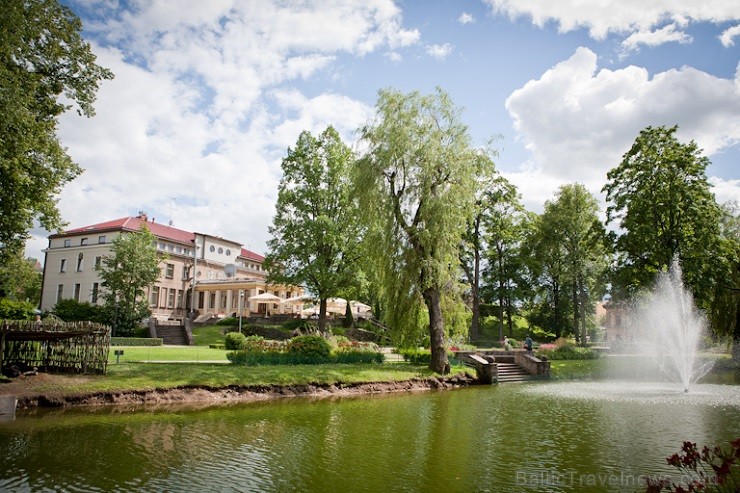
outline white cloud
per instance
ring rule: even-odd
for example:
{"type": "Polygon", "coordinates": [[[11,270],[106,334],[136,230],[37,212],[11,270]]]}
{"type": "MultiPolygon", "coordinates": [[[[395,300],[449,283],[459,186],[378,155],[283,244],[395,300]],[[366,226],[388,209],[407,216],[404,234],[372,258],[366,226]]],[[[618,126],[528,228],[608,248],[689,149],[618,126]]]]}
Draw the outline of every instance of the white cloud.
{"type": "MultiPolygon", "coordinates": [[[[318,92],[308,96],[298,91],[294,82],[324,74],[329,77],[338,56],[361,57],[373,51],[400,59],[400,50],[418,42],[420,32],[403,28],[400,9],[390,0],[315,2],[246,2],[227,0],[208,2],[182,2],[178,0],[161,0],[129,4],[105,15],[105,21],[86,23],[99,63],[115,72],[116,79],[104,83],[99,91],[95,118],[85,119],[70,113],[62,116],[58,135],[73,157],[86,171],[63,189],[58,207],[72,228],[146,211],[160,223],[170,220],[170,205],[174,203],[172,218],[176,227],[219,235],[242,242],[258,252],[264,252],[280,179],[280,161],[303,129],[318,133],[331,123],[351,145],[352,131],[366,121],[373,109],[345,95],[318,92]]],[[[37,230],[29,244],[29,255],[44,257],[35,249],[46,245],[45,233],[37,230]]]]}
{"type": "Polygon", "coordinates": [[[716,201],[721,204],[732,201],[736,201],[740,203],[740,179],[734,179],[726,180],[716,177],[710,177],[709,180],[712,185],[712,190],[715,195],[716,201]]]}
{"type": "Polygon", "coordinates": [[[622,42],[622,47],[629,51],[639,49],[639,45],[652,46],[658,46],[668,42],[677,42],[683,44],[691,43],[692,37],[681,31],[676,31],[677,24],[673,23],[656,30],[641,31],[633,33],[622,42]]]}
{"type": "Polygon", "coordinates": [[[464,12],[459,16],[458,21],[462,24],[474,23],[475,21],[475,17],[467,12],[464,12]]]}
{"type": "Polygon", "coordinates": [[[648,32],[663,24],[673,22],[683,25],[690,21],[724,22],[740,19],[740,11],[736,1],[719,0],[689,1],[663,0],[623,0],[616,4],[612,2],[584,2],[580,0],[562,0],[555,2],[548,0],[532,0],[525,2],[514,0],[485,0],[495,13],[507,14],[510,18],[529,17],[536,26],[543,27],[550,22],[555,22],[562,33],[582,28],[587,29],[592,37],[599,40],[603,39],[610,33],[629,34],[639,32],[648,32]]]}
{"type": "Polygon", "coordinates": [[[426,52],[432,57],[439,61],[443,61],[451,54],[454,49],[453,46],[448,43],[442,45],[436,44],[426,45],[426,52]]]}
{"type": "Polygon", "coordinates": [[[729,47],[734,46],[734,38],[740,36],[740,25],[736,25],[725,30],[719,37],[720,41],[724,47],[729,47]]]}
{"type": "Polygon", "coordinates": [[[651,78],[644,68],[631,66],[618,70],[597,69],[597,55],[588,49],[580,47],[573,56],[547,71],[538,80],[531,80],[523,87],[513,92],[507,100],[506,105],[519,135],[545,176],[557,176],[570,181],[590,182],[603,181],[608,170],[617,165],[640,131],[646,126],[679,125],[678,138],[683,141],[694,140],[709,155],[740,141],[740,93],[738,76],[733,80],[722,79],[689,67],[658,73],[651,78]]]}

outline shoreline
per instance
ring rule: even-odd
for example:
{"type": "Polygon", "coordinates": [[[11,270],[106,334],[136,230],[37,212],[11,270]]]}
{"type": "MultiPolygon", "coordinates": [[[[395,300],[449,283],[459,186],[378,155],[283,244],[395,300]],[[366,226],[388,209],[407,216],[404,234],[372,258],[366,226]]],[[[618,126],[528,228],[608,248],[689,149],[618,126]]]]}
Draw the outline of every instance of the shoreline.
{"type": "Polygon", "coordinates": [[[210,404],[266,401],[274,399],[294,397],[337,397],[434,390],[454,389],[477,385],[477,380],[469,374],[462,372],[454,375],[411,379],[398,381],[345,383],[339,382],[330,384],[312,383],[289,385],[230,385],[222,387],[213,387],[196,385],[147,390],[102,391],[76,394],[59,394],[52,392],[21,396],[17,396],[16,411],[38,408],[63,408],[81,406],[97,406],[208,403],[210,404]]]}

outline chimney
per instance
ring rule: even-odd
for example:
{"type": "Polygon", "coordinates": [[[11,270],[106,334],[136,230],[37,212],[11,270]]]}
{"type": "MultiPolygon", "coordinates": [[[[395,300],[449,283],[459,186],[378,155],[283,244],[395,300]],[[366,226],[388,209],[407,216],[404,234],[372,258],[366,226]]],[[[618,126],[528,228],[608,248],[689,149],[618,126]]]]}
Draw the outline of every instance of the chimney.
{"type": "Polygon", "coordinates": [[[139,211],[138,216],[142,221],[146,222],[148,218],[147,217],[147,213],[144,211],[139,211]]]}

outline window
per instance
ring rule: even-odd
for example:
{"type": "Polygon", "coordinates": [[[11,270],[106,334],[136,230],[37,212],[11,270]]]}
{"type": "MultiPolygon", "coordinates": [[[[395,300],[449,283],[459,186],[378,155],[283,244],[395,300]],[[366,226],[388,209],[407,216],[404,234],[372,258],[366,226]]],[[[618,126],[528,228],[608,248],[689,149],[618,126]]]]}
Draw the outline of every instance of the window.
{"type": "Polygon", "coordinates": [[[181,290],[177,290],[177,298],[176,305],[178,308],[182,308],[183,306],[183,291],[181,290]]]}
{"type": "Polygon", "coordinates": [[[81,246],[84,246],[88,244],[88,239],[86,236],[85,238],[81,238],[80,243],[81,246]]]}
{"type": "Polygon", "coordinates": [[[99,283],[95,282],[92,286],[91,299],[91,303],[95,304],[98,302],[99,288],[99,283]]]}
{"type": "Polygon", "coordinates": [[[215,292],[211,292],[210,295],[209,304],[207,308],[212,309],[216,308],[216,296],[215,292]]]}
{"type": "Polygon", "coordinates": [[[221,247],[218,248],[218,253],[221,254],[223,254],[223,248],[221,247]]]}
{"type": "Polygon", "coordinates": [[[60,268],[59,272],[62,273],[66,272],[66,259],[61,259],[60,264],[60,268]]]}
{"type": "Polygon", "coordinates": [[[166,278],[171,279],[175,278],[174,277],[174,264],[168,264],[170,263],[166,264],[166,278]]]}
{"type": "Polygon", "coordinates": [[[226,253],[227,256],[230,256],[231,254],[231,253],[230,249],[227,249],[225,253],[226,253]]]}
{"type": "Polygon", "coordinates": [[[64,242],[64,247],[71,247],[71,239],[65,239],[64,242]]]}
{"type": "Polygon", "coordinates": [[[159,299],[160,288],[157,286],[153,286],[151,289],[150,294],[150,298],[149,302],[150,306],[155,307],[158,305],[159,299]]]}
{"type": "Polygon", "coordinates": [[[77,261],[77,265],[76,270],[78,272],[82,272],[83,268],[83,265],[84,257],[83,253],[79,253],[77,261]]]}
{"type": "Polygon", "coordinates": [[[63,284],[59,284],[57,288],[57,294],[56,301],[58,302],[62,300],[63,298],[64,290],[64,286],[63,284]]]}
{"type": "Polygon", "coordinates": [[[99,235],[98,242],[100,244],[105,244],[106,242],[106,237],[105,235],[101,235],[100,237],[99,235]]]}
{"type": "Polygon", "coordinates": [[[215,246],[211,245],[209,250],[211,251],[209,252],[215,252],[215,246]]]}
{"type": "Polygon", "coordinates": [[[98,270],[101,268],[101,264],[102,258],[101,256],[96,256],[95,259],[95,269],[98,270]]]}
{"type": "Polygon", "coordinates": [[[158,249],[161,250],[165,250],[166,248],[166,244],[163,242],[159,242],[158,245],[158,249]]]}
{"type": "Polygon", "coordinates": [[[205,300],[205,293],[203,292],[199,292],[198,295],[198,308],[201,309],[205,308],[204,304],[205,300]]]}
{"type": "Polygon", "coordinates": [[[168,244],[167,247],[168,251],[173,252],[174,252],[174,245],[172,244],[168,244]]]}
{"type": "Polygon", "coordinates": [[[167,304],[167,308],[174,308],[175,298],[176,294],[176,290],[174,289],[169,289],[169,294],[167,304]]]}
{"type": "Polygon", "coordinates": [[[181,246],[176,246],[175,249],[176,253],[181,254],[183,249],[182,248],[181,246]]]}
{"type": "Polygon", "coordinates": [[[74,285],[74,297],[75,301],[80,301],[81,285],[80,283],[74,285]]]}
{"type": "Polygon", "coordinates": [[[185,266],[182,267],[182,280],[186,281],[187,280],[189,279],[189,267],[185,265],[185,266]]]}

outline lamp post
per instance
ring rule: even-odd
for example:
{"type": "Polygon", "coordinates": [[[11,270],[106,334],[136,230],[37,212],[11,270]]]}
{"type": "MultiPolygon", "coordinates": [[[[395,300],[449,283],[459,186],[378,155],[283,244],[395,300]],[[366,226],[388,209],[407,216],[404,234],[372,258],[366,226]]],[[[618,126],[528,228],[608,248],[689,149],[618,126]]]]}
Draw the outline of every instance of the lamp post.
{"type": "Polygon", "coordinates": [[[244,290],[239,290],[239,322],[238,329],[240,334],[242,330],[242,325],[243,303],[244,297],[245,295],[244,290]]]}

